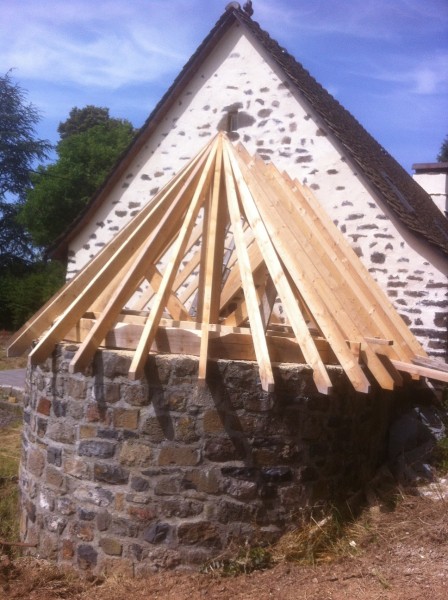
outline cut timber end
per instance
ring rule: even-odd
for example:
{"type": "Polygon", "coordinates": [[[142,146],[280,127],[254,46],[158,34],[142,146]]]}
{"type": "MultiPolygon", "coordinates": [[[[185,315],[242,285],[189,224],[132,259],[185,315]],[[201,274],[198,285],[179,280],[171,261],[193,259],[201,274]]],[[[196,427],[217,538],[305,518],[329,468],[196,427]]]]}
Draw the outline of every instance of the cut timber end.
{"type": "Polygon", "coordinates": [[[142,374],[139,374],[137,371],[133,370],[131,372],[131,369],[128,373],[128,379],[131,381],[136,381],[142,378],[142,374]]]}
{"type": "Polygon", "coordinates": [[[321,394],[326,395],[330,395],[333,391],[333,386],[326,383],[326,381],[322,381],[322,378],[315,370],[313,374],[313,379],[317,389],[321,394]]]}

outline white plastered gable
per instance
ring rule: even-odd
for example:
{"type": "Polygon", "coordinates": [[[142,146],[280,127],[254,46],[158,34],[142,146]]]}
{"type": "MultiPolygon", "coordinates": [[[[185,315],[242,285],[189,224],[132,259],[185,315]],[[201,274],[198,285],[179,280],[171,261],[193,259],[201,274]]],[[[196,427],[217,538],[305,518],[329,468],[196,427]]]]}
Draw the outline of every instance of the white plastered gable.
{"type": "MultiPolygon", "coordinates": [[[[69,251],[68,278],[75,273],[112,238],[114,234],[154,197],[159,189],[220,130],[234,129],[234,138],[242,141],[251,154],[257,152],[266,161],[272,160],[278,168],[308,185],[350,241],[360,257],[394,302],[408,324],[424,330],[434,329],[434,310],[424,310],[424,302],[428,295],[427,288],[431,286],[431,301],[436,303],[443,298],[445,277],[405,240],[394,222],[368,190],[361,177],[334,143],[328,133],[297,92],[285,85],[284,76],[280,69],[255,40],[249,37],[240,25],[234,24],[219,42],[191,79],[174,105],[157,127],[90,222],[71,243],[69,251]]],[[[419,339],[426,345],[431,339],[424,335],[419,339]]]]}

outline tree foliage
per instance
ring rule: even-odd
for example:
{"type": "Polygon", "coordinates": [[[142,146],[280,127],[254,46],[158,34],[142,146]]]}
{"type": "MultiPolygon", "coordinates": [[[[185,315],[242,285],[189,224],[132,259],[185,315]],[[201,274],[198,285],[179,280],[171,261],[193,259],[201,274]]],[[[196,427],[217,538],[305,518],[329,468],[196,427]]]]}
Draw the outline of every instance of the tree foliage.
{"type": "Polygon", "coordinates": [[[40,259],[40,248],[47,246],[67,227],[101,183],[121,152],[127,147],[135,131],[129,121],[110,118],[108,108],[88,106],[83,109],[74,108],[66,121],[59,125],[60,140],[57,146],[58,160],[53,164],[40,166],[33,170],[35,164],[46,159],[51,146],[47,141],[37,139],[35,128],[40,120],[38,110],[26,100],[26,94],[8,73],[0,78],[0,327],[10,330],[19,327],[63,284],[65,267],[57,262],[45,262],[40,259]]]}
{"type": "Polygon", "coordinates": [[[36,133],[35,128],[40,119],[37,109],[31,104],[26,103],[25,93],[20,86],[12,81],[10,71],[5,75],[0,77],[0,197],[3,201],[6,194],[12,194],[23,198],[26,190],[30,183],[29,176],[32,167],[36,160],[45,159],[50,148],[49,142],[36,139],[36,133]]]}
{"type": "Polygon", "coordinates": [[[16,267],[0,271],[0,329],[5,329],[9,331],[17,329],[39,309],[61,286],[64,282],[65,268],[63,264],[56,261],[48,262],[39,261],[21,268],[16,267]]]}
{"type": "Polygon", "coordinates": [[[440,151],[437,157],[438,162],[448,162],[448,136],[446,136],[444,141],[441,146],[440,151]]]}
{"type": "Polygon", "coordinates": [[[97,107],[93,105],[88,105],[83,108],[74,107],[70,112],[66,121],[60,123],[58,127],[58,132],[62,140],[72,135],[84,132],[97,125],[105,124],[110,121],[109,109],[104,107],[97,107]]]}
{"type": "Polygon", "coordinates": [[[33,177],[33,187],[28,193],[27,200],[21,212],[20,218],[21,222],[31,234],[33,240],[37,245],[48,246],[65,230],[85,206],[91,196],[102,183],[118,157],[129,144],[135,132],[129,121],[109,117],[108,109],[88,106],[84,109],[73,108],[68,119],[58,127],[62,137],[57,146],[58,159],[53,165],[41,166],[33,177]]]}
{"type": "Polygon", "coordinates": [[[18,268],[22,264],[24,265],[32,263],[36,258],[37,252],[32,243],[30,235],[26,232],[23,226],[18,222],[18,215],[21,209],[19,202],[0,202],[0,272],[4,269],[18,268]]]}
{"type": "Polygon", "coordinates": [[[37,139],[35,128],[39,121],[39,114],[36,108],[31,104],[26,102],[26,95],[20,86],[12,80],[10,71],[3,76],[0,76],[0,269],[7,268],[18,262],[29,262],[34,259],[35,253],[30,237],[18,221],[17,216],[19,212],[27,191],[31,185],[30,172],[34,163],[45,158],[51,146],[47,141],[37,139]]]}

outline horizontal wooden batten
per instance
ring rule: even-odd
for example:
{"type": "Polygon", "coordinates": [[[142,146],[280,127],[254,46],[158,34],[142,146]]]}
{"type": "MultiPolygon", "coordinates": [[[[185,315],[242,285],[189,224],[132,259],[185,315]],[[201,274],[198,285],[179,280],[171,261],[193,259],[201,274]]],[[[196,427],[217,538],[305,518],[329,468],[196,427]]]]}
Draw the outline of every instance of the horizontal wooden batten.
{"type": "MultiPolygon", "coordinates": [[[[177,354],[200,355],[200,344],[202,328],[198,323],[174,321],[162,319],[157,330],[150,352],[177,354]]],[[[242,327],[233,327],[209,324],[209,349],[208,358],[256,361],[250,329],[242,327]]],[[[134,318],[129,322],[125,321],[117,324],[106,336],[101,348],[135,351],[143,329],[143,323],[134,318]]],[[[272,362],[281,363],[305,363],[304,358],[294,338],[268,331],[266,337],[269,352],[272,362]]],[[[94,321],[83,317],[78,324],[64,337],[65,341],[75,343],[82,343],[94,325],[94,321]]],[[[327,341],[321,338],[314,341],[325,364],[334,365],[338,364],[327,341]]]]}

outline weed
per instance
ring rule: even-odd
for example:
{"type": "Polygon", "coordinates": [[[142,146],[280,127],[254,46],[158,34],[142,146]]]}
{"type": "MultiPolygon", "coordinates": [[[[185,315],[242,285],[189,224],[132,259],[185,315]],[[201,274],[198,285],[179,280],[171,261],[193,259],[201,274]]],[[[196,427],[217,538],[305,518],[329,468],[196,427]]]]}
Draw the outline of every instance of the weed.
{"type": "Polygon", "coordinates": [[[290,561],[305,565],[314,565],[339,558],[357,555],[361,552],[364,546],[375,541],[375,530],[371,526],[371,513],[365,508],[361,511],[357,511],[356,515],[347,507],[338,508],[334,507],[329,514],[318,520],[313,518],[307,523],[302,524],[299,528],[283,535],[271,549],[273,562],[278,563],[290,561]]]}
{"type": "Polygon", "coordinates": [[[263,570],[272,566],[272,557],[270,552],[265,548],[259,546],[255,547],[247,547],[240,550],[235,558],[226,558],[220,559],[218,558],[208,562],[201,570],[203,573],[216,574],[222,576],[234,576],[251,573],[257,570],[263,570]]]}
{"type": "Polygon", "coordinates": [[[438,441],[433,452],[433,462],[436,468],[439,473],[444,474],[448,473],[448,437],[445,437],[438,441]]]}

